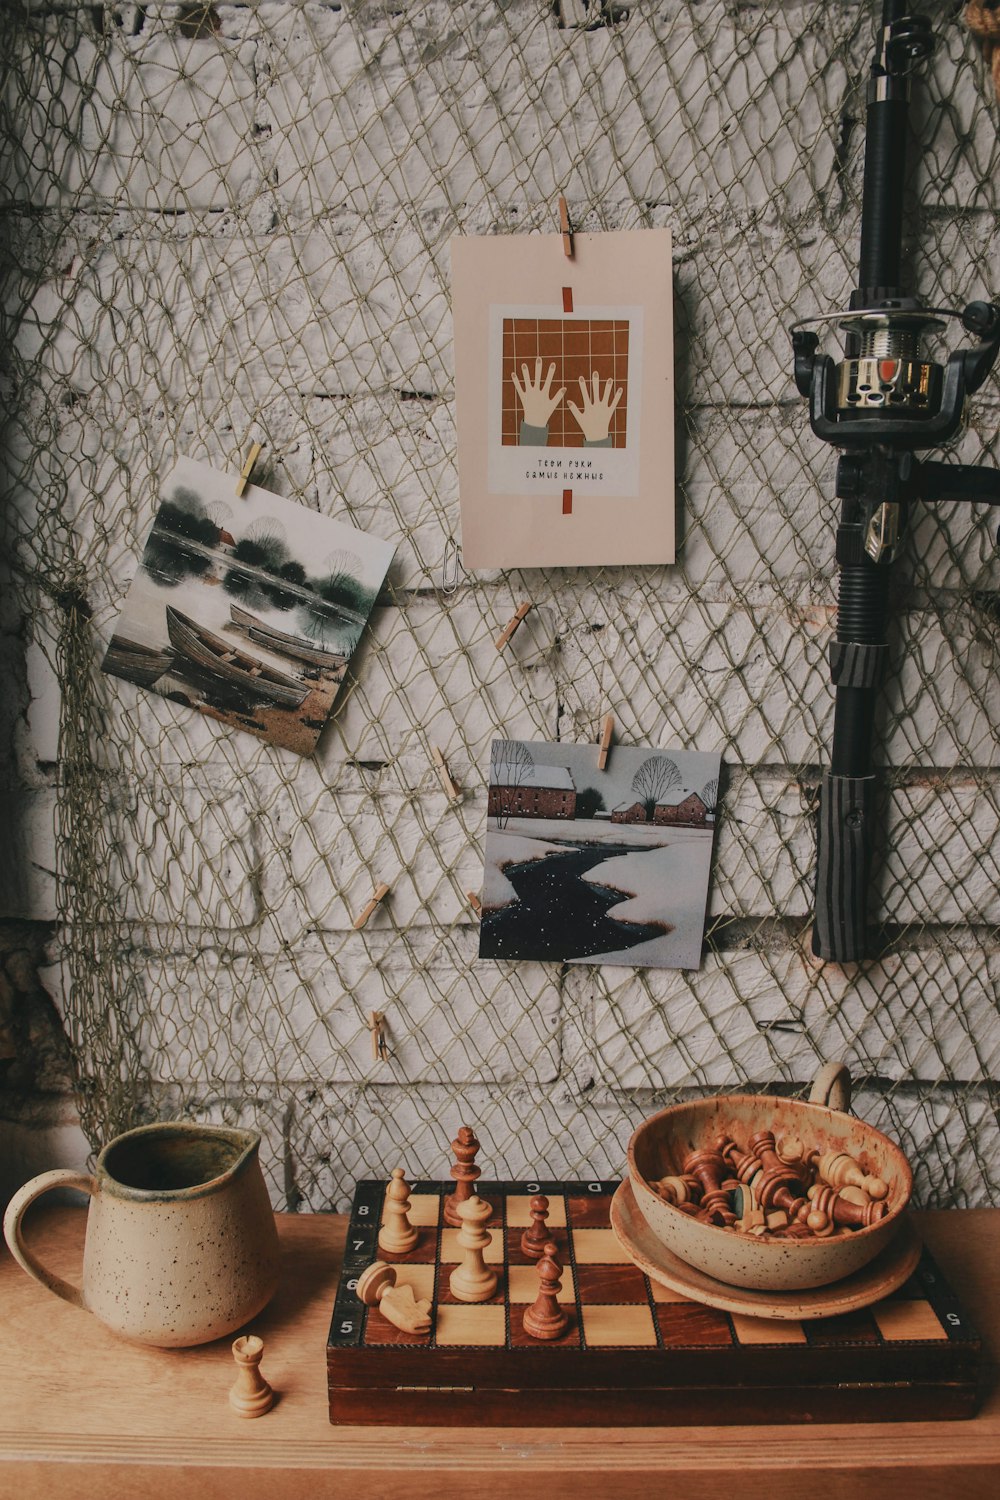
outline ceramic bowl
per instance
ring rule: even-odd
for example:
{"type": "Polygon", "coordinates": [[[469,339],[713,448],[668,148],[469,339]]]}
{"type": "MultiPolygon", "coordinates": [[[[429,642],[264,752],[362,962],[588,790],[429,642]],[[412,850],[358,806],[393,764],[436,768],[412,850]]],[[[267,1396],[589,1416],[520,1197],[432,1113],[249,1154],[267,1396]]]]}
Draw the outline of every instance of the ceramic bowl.
{"type": "Polygon", "coordinates": [[[853,1274],[884,1249],[898,1229],[912,1191],[912,1172],[901,1150],[884,1135],[848,1113],[816,1103],[770,1096],[728,1095],[674,1105],[646,1120],[634,1133],[628,1147],[629,1174],[638,1207],[656,1237],[683,1261],[726,1284],[756,1289],[787,1290],[823,1286],[853,1274]],[[649,1182],[681,1172],[684,1159],[694,1149],[712,1147],[719,1135],[728,1135],[744,1147],[753,1132],[772,1129],[779,1144],[783,1136],[795,1136],[818,1151],[842,1150],[861,1161],[863,1168],[888,1184],[887,1215],[877,1224],[824,1239],[780,1240],[699,1222],[662,1200],[652,1189],[649,1182]]]}

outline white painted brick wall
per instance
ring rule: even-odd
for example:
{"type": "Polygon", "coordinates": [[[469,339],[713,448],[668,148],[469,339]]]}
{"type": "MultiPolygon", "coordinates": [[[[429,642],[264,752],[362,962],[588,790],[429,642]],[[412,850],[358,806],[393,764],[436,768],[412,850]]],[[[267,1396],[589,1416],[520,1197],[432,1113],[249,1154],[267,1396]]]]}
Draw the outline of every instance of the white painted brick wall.
{"type": "MultiPolygon", "coordinates": [[[[3,646],[16,686],[3,705],[4,799],[14,826],[0,880],[1,916],[52,925],[69,903],[58,885],[67,812],[58,788],[60,611],[51,589],[83,576],[97,662],[132,577],[162,476],[180,453],[232,468],[251,434],[265,438],[261,483],[397,544],[388,586],[318,755],[304,763],[97,674],[91,690],[102,815],[93,837],[114,919],[103,933],[124,1021],[123,1056],[148,1092],[149,1109],[258,1125],[275,1201],[328,1207],[354,1175],[395,1165],[437,1174],[458,1118],[472,1118],[498,1171],[617,1174],[631,1126],[671,1091],[801,1081],[836,1054],[867,1080],[857,1107],[916,1153],[926,1201],[984,1201],[1000,1180],[994,1097],[1000,870],[994,549],[987,517],[920,510],[895,578],[896,615],[878,754],[892,767],[874,879],[879,919],[902,929],[895,952],[853,974],[816,967],[806,954],[814,859],[812,797],[829,745],[833,709],[825,656],[835,614],[833,454],[813,437],[790,376],[788,321],[843,305],[855,273],[860,153],[836,167],[841,110],[858,118],[870,49],[870,4],[637,4],[618,31],[562,28],[537,0],[217,6],[218,34],[195,40],[177,33],[178,6],[124,7],[101,39],[89,8],[59,0],[12,26],[3,103],[18,132],[3,193],[17,248],[1,295],[18,408],[5,462],[20,535],[15,607],[5,606],[3,646]],[[678,567],[463,576],[452,598],[440,592],[445,539],[459,536],[448,243],[452,234],[551,230],[559,192],[587,229],[668,225],[674,231],[681,549],[678,567]],[[621,741],[722,749],[728,770],[709,909],[716,937],[697,974],[479,963],[466,891],[479,887],[489,741],[495,733],[586,741],[611,707],[621,741]],[[427,755],[440,745],[464,793],[457,809],[445,804],[427,755]],[[505,654],[492,643],[522,596],[537,605],[505,654]],[[380,879],[393,893],[360,934],[351,921],[380,879]],[[385,1012],[390,1059],[372,1063],[369,1011],[385,1012]]],[[[956,302],[1000,290],[996,229],[997,137],[970,42],[949,19],[914,115],[929,122],[921,178],[932,205],[913,237],[915,275],[929,299],[956,302]]],[[[978,400],[956,458],[993,462],[1000,400],[994,383],[978,400]]],[[[71,1159],[83,1150],[60,1118],[52,1150],[71,1159]]],[[[66,964],[42,976],[63,1007],[66,964]]]]}

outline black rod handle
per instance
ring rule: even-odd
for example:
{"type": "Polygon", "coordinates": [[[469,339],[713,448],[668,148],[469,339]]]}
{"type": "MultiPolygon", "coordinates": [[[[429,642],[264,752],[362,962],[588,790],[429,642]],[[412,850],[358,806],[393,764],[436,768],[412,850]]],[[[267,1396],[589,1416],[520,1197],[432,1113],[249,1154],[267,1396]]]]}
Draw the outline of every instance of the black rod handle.
{"type": "Polygon", "coordinates": [[[813,952],[819,957],[840,963],[857,962],[867,956],[868,898],[872,845],[871,831],[874,796],[874,777],[857,778],[843,777],[829,772],[824,775],[820,794],[818,859],[815,916],[812,939],[813,952]]]}
{"type": "Polygon", "coordinates": [[[875,782],[872,753],[874,715],[887,649],[885,642],[889,577],[888,570],[865,557],[842,562],[839,580],[837,637],[831,648],[831,675],[836,688],[831,766],[822,781],[817,832],[817,865],[813,951],[819,957],[838,962],[856,962],[866,958],[872,842],[872,817],[875,782]]]}

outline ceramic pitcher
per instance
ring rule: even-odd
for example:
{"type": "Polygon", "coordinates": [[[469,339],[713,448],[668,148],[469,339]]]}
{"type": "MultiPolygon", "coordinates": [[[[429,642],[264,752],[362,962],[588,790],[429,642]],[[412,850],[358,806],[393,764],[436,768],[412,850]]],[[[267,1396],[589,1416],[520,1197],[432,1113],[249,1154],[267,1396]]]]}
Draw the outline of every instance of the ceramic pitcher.
{"type": "Polygon", "coordinates": [[[93,1176],[68,1170],[54,1170],[33,1178],[13,1196],[4,1218],[4,1235],[19,1265],[55,1294],[93,1313],[115,1333],[140,1343],[169,1348],[203,1343],[233,1332],[267,1305],[278,1284],[279,1252],[275,1223],[258,1160],[259,1135],[246,1131],[184,1123],[162,1123],[137,1128],[112,1140],[100,1153],[93,1176]],[[22,1218],[30,1203],[56,1186],[78,1188],[90,1195],[81,1288],[49,1272],[23,1241],[22,1218]]]}

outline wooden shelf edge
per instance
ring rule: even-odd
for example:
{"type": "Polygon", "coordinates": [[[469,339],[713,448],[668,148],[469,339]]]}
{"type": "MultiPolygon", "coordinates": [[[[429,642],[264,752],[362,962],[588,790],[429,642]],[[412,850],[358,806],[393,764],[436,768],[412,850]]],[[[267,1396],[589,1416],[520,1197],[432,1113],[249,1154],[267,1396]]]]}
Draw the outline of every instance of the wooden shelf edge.
{"type": "MultiPolygon", "coordinates": [[[[790,1432],[808,1432],[810,1469],[844,1469],[846,1436],[856,1464],[873,1471],[918,1469],[939,1465],[958,1469],[987,1464],[1000,1468],[1000,1441],[994,1432],[978,1429],[974,1420],[957,1422],[872,1424],[755,1427],[750,1443],[744,1428],[632,1428],[624,1438],[620,1429],[490,1429],[490,1446],[478,1445],[475,1464],[479,1474],[534,1471],[563,1473],[570,1467],[588,1469],[588,1450],[606,1457],[613,1450],[615,1471],[663,1473],[665,1445],[669,1446],[671,1472],[732,1472],[737,1461],[741,1472],[778,1472],[802,1469],[802,1450],[780,1451],[790,1432]]],[[[469,1437],[466,1429],[392,1428],[393,1444],[385,1442],[385,1428],[331,1429],[329,1442],[289,1441],[238,1435],[186,1440],[181,1454],[173,1438],[123,1437],[112,1445],[84,1434],[62,1432],[29,1437],[0,1431],[0,1466],[28,1461],[159,1465],[177,1468],[247,1466],[264,1469],[337,1469],[389,1473],[433,1472],[457,1473],[469,1466],[469,1437]]]]}

